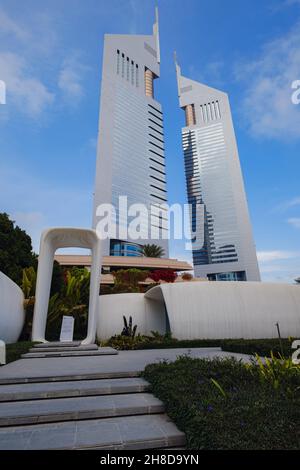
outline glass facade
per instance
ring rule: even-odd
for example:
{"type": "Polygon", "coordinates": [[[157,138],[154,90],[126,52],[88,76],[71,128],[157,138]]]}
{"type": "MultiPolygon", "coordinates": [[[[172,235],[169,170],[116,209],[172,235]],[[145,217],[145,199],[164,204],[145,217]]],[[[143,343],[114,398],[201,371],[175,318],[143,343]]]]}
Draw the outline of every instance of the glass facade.
{"type": "Polygon", "coordinates": [[[210,274],[207,276],[209,281],[246,281],[246,275],[245,271],[238,271],[236,272],[232,272],[218,273],[210,274]]]}
{"type": "Polygon", "coordinates": [[[122,256],[139,257],[143,256],[143,247],[140,245],[125,241],[117,240],[111,240],[110,243],[110,256],[122,256]]]}

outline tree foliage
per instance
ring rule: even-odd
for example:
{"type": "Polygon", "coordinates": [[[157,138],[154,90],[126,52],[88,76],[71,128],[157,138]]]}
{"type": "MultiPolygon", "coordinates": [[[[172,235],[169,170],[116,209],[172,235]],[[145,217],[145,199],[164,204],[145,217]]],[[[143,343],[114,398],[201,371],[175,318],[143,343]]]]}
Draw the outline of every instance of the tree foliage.
{"type": "Polygon", "coordinates": [[[6,213],[0,213],[0,271],[2,272],[19,285],[22,283],[23,269],[32,266],[36,267],[37,263],[37,256],[33,253],[31,239],[29,235],[12,221],[6,213]]]}
{"type": "Polygon", "coordinates": [[[147,244],[143,246],[143,255],[146,257],[155,258],[159,258],[163,257],[165,253],[163,248],[157,245],[153,244],[147,244]]]}

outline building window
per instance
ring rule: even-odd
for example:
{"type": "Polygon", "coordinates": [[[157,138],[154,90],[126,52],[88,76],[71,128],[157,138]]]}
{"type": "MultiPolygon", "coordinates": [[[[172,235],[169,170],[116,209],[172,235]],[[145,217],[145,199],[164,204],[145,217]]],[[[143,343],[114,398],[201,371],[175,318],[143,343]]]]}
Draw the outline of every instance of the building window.
{"type": "Polygon", "coordinates": [[[125,56],[122,52],[122,78],[124,78],[125,70],[125,56]]]}
{"type": "Polygon", "coordinates": [[[246,281],[246,272],[244,271],[238,271],[236,272],[230,272],[220,273],[208,274],[208,280],[213,281],[246,281]]]}
{"type": "Polygon", "coordinates": [[[117,74],[121,73],[120,72],[120,52],[121,51],[117,50],[117,74]]]}
{"type": "Polygon", "coordinates": [[[136,66],[136,87],[139,87],[139,68],[137,63],[136,66]]]}
{"type": "Polygon", "coordinates": [[[131,84],[134,85],[134,63],[135,62],[131,61],[131,84]]]}
{"type": "Polygon", "coordinates": [[[122,256],[139,257],[143,256],[143,248],[141,245],[125,241],[115,240],[111,240],[110,243],[110,256],[122,256]]]}
{"type": "Polygon", "coordinates": [[[219,101],[217,100],[212,102],[201,105],[200,106],[200,115],[202,122],[206,123],[217,120],[221,119],[221,115],[219,101]]]}
{"type": "Polygon", "coordinates": [[[127,56],[126,67],[126,78],[128,82],[129,80],[129,74],[130,64],[129,59],[127,56]]]}

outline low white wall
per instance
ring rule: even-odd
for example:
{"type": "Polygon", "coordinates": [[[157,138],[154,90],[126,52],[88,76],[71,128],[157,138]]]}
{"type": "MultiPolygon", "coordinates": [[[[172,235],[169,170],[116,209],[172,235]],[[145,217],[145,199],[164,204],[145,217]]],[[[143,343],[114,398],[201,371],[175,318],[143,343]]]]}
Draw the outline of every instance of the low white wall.
{"type": "Polygon", "coordinates": [[[0,271],[0,340],[3,340],[7,344],[16,342],[18,339],[22,330],[25,318],[24,305],[23,307],[24,299],[22,289],[9,278],[0,271]]]}
{"type": "Polygon", "coordinates": [[[144,294],[132,293],[123,294],[101,295],[99,299],[97,330],[97,338],[100,340],[108,339],[115,334],[121,334],[124,325],[123,320],[123,314],[128,320],[131,315],[133,320],[133,325],[137,324],[137,333],[147,335],[151,335],[151,331],[158,331],[163,334],[166,330],[166,317],[163,303],[145,299],[144,294]]]}
{"type": "Polygon", "coordinates": [[[189,282],[172,284],[163,284],[148,291],[146,297],[155,299],[159,302],[165,302],[167,310],[172,334],[179,339],[216,338],[268,338],[277,337],[277,330],[275,324],[279,322],[282,337],[300,337],[300,286],[293,285],[251,282],[189,282]]]}

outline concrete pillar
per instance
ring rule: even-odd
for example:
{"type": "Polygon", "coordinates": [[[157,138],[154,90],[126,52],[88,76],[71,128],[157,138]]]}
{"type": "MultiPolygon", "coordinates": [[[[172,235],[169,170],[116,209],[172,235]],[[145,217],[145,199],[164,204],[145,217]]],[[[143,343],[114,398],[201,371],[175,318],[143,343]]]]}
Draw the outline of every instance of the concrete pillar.
{"type": "Polygon", "coordinates": [[[195,120],[195,116],[194,105],[192,104],[190,104],[185,107],[186,125],[187,126],[195,125],[196,124],[195,120]]]}
{"type": "Polygon", "coordinates": [[[145,71],[145,92],[146,96],[153,98],[154,96],[153,84],[154,76],[153,72],[149,69],[146,68],[145,71]]]}

